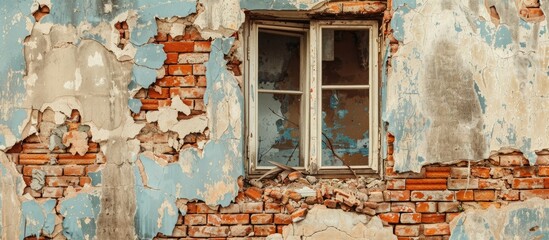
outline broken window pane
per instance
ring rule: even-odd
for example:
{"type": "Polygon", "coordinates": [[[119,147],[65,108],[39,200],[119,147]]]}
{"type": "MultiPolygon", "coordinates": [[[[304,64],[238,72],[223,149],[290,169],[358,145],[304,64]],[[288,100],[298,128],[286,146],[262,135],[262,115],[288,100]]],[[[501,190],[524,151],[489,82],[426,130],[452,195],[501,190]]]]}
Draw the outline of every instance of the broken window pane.
{"type": "Polygon", "coordinates": [[[367,89],[359,90],[322,90],[322,166],[346,166],[343,162],[334,155],[334,152],[345,161],[346,164],[352,166],[368,164],[369,146],[369,98],[367,89]]]}
{"type": "Polygon", "coordinates": [[[323,29],[322,40],[323,41],[322,48],[322,85],[368,85],[369,81],[369,30],[345,30],[323,29]]]}
{"type": "Polygon", "coordinates": [[[299,126],[300,122],[301,95],[278,94],[264,93],[259,93],[258,96],[258,151],[257,166],[272,166],[268,161],[273,161],[295,167],[304,165],[300,159],[300,130],[299,126]]]}
{"type": "Polygon", "coordinates": [[[302,35],[299,33],[292,33],[270,30],[260,30],[258,36],[258,81],[259,89],[282,90],[300,90],[301,46],[301,39],[302,35]]]}

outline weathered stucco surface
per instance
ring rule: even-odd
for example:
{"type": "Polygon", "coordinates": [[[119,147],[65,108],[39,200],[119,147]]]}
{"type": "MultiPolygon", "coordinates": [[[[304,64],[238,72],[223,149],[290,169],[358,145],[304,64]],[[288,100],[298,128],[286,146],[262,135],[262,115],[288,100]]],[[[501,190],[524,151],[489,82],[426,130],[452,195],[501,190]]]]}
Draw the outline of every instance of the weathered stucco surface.
{"type": "MultiPolygon", "coordinates": [[[[240,80],[227,70],[227,54],[232,53],[242,61],[242,39],[236,39],[245,19],[244,10],[311,10],[327,2],[323,0],[138,0],[19,0],[0,3],[0,110],[0,235],[3,240],[43,234],[52,236],[60,232],[69,239],[100,239],[153,238],[159,233],[171,235],[179,215],[186,214],[185,200],[200,200],[209,205],[229,205],[238,195],[238,177],[244,175],[244,98],[240,80]],[[157,19],[167,19],[170,29],[160,29],[175,38],[182,35],[186,26],[194,25],[205,38],[214,38],[206,67],[207,89],[204,96],[205,114],[178,120],[178,114],[189,115],[190,110],[179,97],[173,97],[170,105],[147,113],[146,122],[157,123],[162,133],[173,132],[178,136],[169,143],[178,151],[178,162],[169,163],[141,149],[140,142],[134,138],[146,124],[137,124],[129,113],[138,113],[142,102],[133,98],[140,88],[146,88],[155,82],[167,57],[162,45],[149,42],[158,32],[157,19]],[[25,184],[14,163],[4,152],[36,131],[49,142],[50,150],[60,145],[67,131],[59,128],[71,115],[77,109],[84,129],[73,130],[73,147],[88,140],[100,144],[101,153],[108,161],[99,169],[88,174],[92,181],[78,192],[72,191],[58,201],[50,199],[39,201],[23,191],[25,184]],[[197,148],[180,148],[179,143],[188,133],[209,131],[209,139],[198,143],[197,148]],[[129,42],[121,49],[119,33],[114,24],[127,21],[130,30],[129,42]],[[37,125],[38,112],[53,111],[56,126],[37,125]],[[52,10],[37,23],[32,15],[41,4],[52,10]],[[55,205],[63,218],[55,216],[55,205]],[[91,137],[84,134],[89,127],[91,137]]],[[[506,148],[520,149],[533,164],[536,151],[547,148],[549,140],[549,37],[549,18],[540,22],[527,22],[519,18],[518,11],[513,1],[485,1],[497,8],[500,18],[499,23],[493,22],[483,1],[458,1],[394,0],[391,24],[400,47],[391,60],[390,69],[384,61],[383,84],[383,119],[396,139],[394,155],[396,171],[420,171],[421,166],[430,163],[486,159],[491,152],[506,148]]],[[[519,236],[543,237],[547,235],[547,201],[533,200],[499,210],[491,209],[486,212],[466,213],[456,220],[453,233],[456,239],[472,239],[480,235],[497,239],[519,236]],[[529,229],[515,228],[527,224],[529,229]]],[[[379,218],[314,207],[303,222],[287,226],[284,237],[351,239],[395,239],[390,230],[383,229],[379,218]]],[[[542,9],[549,15],[549,2],[541,1],[542,9]]],[[[73,154],[86,152],[85,147],[72,149],[73,154]]],[[[383,52],[388,56],[389,46],[383,52]]]]}
{"type": "MultiPolygon", "coordinates": [[[[520,149],[531,162],[535,162],[535,152],[547,148],[549,125],[546,120],[549,88],[549,42],[547,21],[537,22],[526,22],[519,17],[514,1],[493,1],[501,19],[498,25],[492,22],[488,10],[483,1],[447,1],[439,3],[411,0],[407,1],[395,1],[393,5],[394,13],[391,23],[395,38],[401,42],[397,53],[392,57],[392,68],[388,73],[386,103],[387,108],[382,119],[389,124],[389,130],[395,137],[395,169],[399,171],[419,171],[421,166],[429,163],[462,160],[478,160],[488,158],[491,152],[506,148],[520,149]]],[[[548,4],[543,0],[542,5],[548,4]]]]}

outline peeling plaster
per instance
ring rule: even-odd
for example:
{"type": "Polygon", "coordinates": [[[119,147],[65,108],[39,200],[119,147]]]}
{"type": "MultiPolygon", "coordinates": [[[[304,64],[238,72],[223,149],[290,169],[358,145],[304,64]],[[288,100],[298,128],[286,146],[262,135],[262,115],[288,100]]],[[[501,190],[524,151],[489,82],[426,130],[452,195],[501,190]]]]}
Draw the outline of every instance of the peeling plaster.
{"type": "Polygon", "coordinates": [[[310,10],[324,2],[329,2],[326,0],[240,0],[240,4],[243,9],[252,10],[310,10]]]}
{"type": "Polygon", "coordinates": [[[549,237],[549,221],[546,217],[549,213],[549,200],[545,200],[537,198],[533,198],[523,202],[517,202],[498,209],[492,207],[486,210],[481,210],[475,209],[464,212],[453,220],[451,224],[451,235],[450,239],[458,239],[462,240],[473,239],[491,239],[495,240],[506,239],[545,239],[549,237]]]}
{"type": "Polygon", "coordinates": [[[401,43],[398,51],[391,59],[392,68],[388,75],[386,95],[382,98],[387,99],[383,120],[389,124],[389,130],[395,137],[394,149],[395,169],[400,172],[412,170],[418,172],[423,165],[436,162],[448,162],[460,160],[475,160],[486,159],[495,151],[505,148],[513,148],[521,150],[533,164],[536,158],[535,152],[546,148],[549,124],[544,120],[549,112],[544,106],[549,105],[547,78],[549,43],[546,32],[540,30],[548,27],[546,22],[521,22],[514,2],[495,2],[502,21],[496,26],[490,20],[489,13],[482,1],[451,1],[444,4],[422,1],[402,1],[394,2],[394,14],[391,23],[395,36],[401,43]],[[479,9],[476,13],[471,8],[479,9]]]}

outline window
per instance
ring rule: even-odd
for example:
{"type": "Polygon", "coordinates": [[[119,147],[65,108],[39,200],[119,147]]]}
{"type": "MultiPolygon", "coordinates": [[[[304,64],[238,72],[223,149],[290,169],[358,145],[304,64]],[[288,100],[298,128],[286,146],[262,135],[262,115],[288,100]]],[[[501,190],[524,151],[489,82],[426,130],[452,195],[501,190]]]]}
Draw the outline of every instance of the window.
{"type": "Polygon", "coordinates": [[[378,65],[377,21],[326,21],[294,22],[264,21],[256,20],[248,23],[246,29],[246,56],[247,132],[247,149],[250,174],[259,174],[273,167],[272,161],[317,174],[350,174],[348,168],[352,167],[356,173],[377,173],[379,162],[378,65]]]}

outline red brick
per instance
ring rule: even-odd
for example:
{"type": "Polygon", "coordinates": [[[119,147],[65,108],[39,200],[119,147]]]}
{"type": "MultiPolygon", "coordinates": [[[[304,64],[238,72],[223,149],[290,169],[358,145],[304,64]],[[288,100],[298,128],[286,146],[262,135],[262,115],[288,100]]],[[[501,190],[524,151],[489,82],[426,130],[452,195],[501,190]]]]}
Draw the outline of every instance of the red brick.
{"type": "Polygon", "coordinates": [[[199,88],[181,88],[173,87],[171,88],[170,89],[170,97],[179,96],[183,99],[192,98],[203,98],[206,89],[201,87],[199,88]]]}
{"type": "Polygon", "coordinates": [[[251,225],[238,225],[234,226],[230,226],[230,235],[232,236],[239,237],[243,237],[247,236],[251,233],[253,229],[251,225]]]}
{"type": "Polygon", "coordinates": [[[411,196],[411,201],[453,201],[454,199],[454,192],[450,191],[412,191],[411,196]]]}
{"type": "Polygon", "coordinates": [[[284,229],[285,225],[277,225],[277,233],[278,233],[282,234],[283,232],[283,227],[284,229]]]}
{"type": "Polygon", "coordinates": [[[394,231],[395,235],[399,236],[410,237],[414,237],[419,235],[420,226],[418,225],[396,225],[394,231]]]}
{"type": "Polygon", "coordinates": [[[46,176],[59,176],[63,175],[63,170],[61,166],[35,166],[29,165],[31,166],[23,166],[23,175],[26,176],[32,176],[32,170],[35,169],[41,170],[45,172],[46,176]]]}
{"type": "Polygon", "coordinates": [[[402,191],[384,191],[384,199],[387,201],[409,201],[410,199],[410,192],[409,190],[406,190],[402,191]]]}
{"type": "Polygon", "coordinates": [[[19,154],[19,164],[24,165],[41,165],[46,164],[50,162],[50,156],[46,154],[19,154]]]}
{"type": "Polygon", "coordinates": [[[274,223],[277,224],[282,224],[287,225],[292,223],[292,220],[291,215],[287,214],[275,214],[274,217],[274,223]]]}
{"type": "Polygon", "coordinates": [[[493,201],[496,199],[495,190],[475,190],[474,193],[474,197],[475,201],[493,201]]]}
{"type": "Polygon", "coordinates": [[[337,201],[331,199],[328,199],[324,200],[324,205],[329,208],[336,208],[338,203],[337,201]]]}
{"type": "Polygon", "coordinates": [[[298,210],[294,211],[291,213],[291,217],[293,222],[297,222],[305,218],[306,214],[307,214],[308,210],[307,208],[299,208],[298,210]]]}
{"type": "Polygon", "coordinates": [[[450,167],[425,167],[425,177],[428,178],[448,178],[450,175],[450,167]]]}
{"type": "Polygon", "coordinates": [[[490,171],[491,169],[487,167],[472,167],[471,170],[471,175],[475,177],[484,178],[490,178],[490,171]]]}
{"type": "Polygon", "coordinates": [[[437,210],[437,203],[435,202],[417,202],[416,205],[416,211],[422,213],[429,213],[436,212],[437,210]]]}
{"type": "Polygon", "coordinates": [[[207,72],[206,66],[203,64],[193,64],[192,66],[192,70],[194,75],[206,75],[206,70],[207,72]]]}
{"type": "Polygon", "coordinates": [[[496,208],[500,208],[501,207],[501,203],[497,202],[480,202],[476,203],[482,208],[480,209],[487,209],[493,206],[496,208]]]}
{"type": "Polygon", "coordinates": [[[63,170],[64,175],[69,176],[78,176],[85,175],[85,166],[79,165],[67,165],[69,166],[65,166],[65,167],[63,170]]]}
{"type": "Polygon", "coordinates": [[[181,81],[185,80],[180,76],[166,76],[162,78],[157,80],[155,84],[158,86],[163,87],[176,87],[181,85],[181,81]]]}
{"type": "Polygon", "coordinates": [[[502,180],[498,179],[479,179],[478,186],[479,189],[501,189],[505,184],[502,180]]]}
{"type": "Polygon", "coordinates": [[[229,227],[225,226],[189,226],[188,229],[188,236],[193,237],[227,237],[229,233],[229,227]]]}
{"type": "Polygon", "coordinates": [[[400,219],[399,213],[383,213],[378,215],[382,221],[383,221],[387,223],[399,223],[399,219],[400,219]]]}
{"type": "Polygon", "coordinates": [[[180,54],[176,53],[167,53],[167,58],[164,63],[167,64],[176,64],[178,61],[178,55],[180,54]]]}
{"type": "Polygon", "coordinates": [[[537,157],[536,161],[536,165],[549,165],[549,154],[539,154],[537,157]]]}
{"type": "Polygon", "coordinates": [[[521,190],[520,195],[520,200],[526,200],[531,198],[538,197],[544,199],[549,199],[549,189],[538,189],[534,190],[521,190]]]}
{"type": "Polygon", "coordinates": [[[415,204],[411,202],[394,202],[392,203],[391,204],[391,211],[394,212],[415,212],[415,204]]]}
{"type": "Polygon", "coordinates": [[[470,173],[468,168],[464,167],[452,167],[450,171],[450,174],[451,178],[458,179],[462,179],[470,177],[470,173]]]}
{"type": "MultiPolygon", "coordinates": [[[[207,222],[207,218],[206,214],[188,214],[184,216],[184,221],[185,225],[205,225],[207,222]]],[[[189,211],[189,208],[188,209],[189,211]]]]}
{"type": "Polygon", "coordinates": [[[192,65],[169,65],[168,68],[168,74],[171,75],[190,75],[193,73],[193,69],[192,65]]]}
{"type": "Polygon", "coordinates": [[[148,89],[148,97],[150,98],[157,99],[161,99],[170,98],[170,89],[168,88],[156,87],[152,87],[148,89]],[[160,90],[160,92],[157,92],[157,90],[160,90]]]}
{"type": "Polygon", "coordinates": [[[538,176],[549,176],[549,166],[539,166],[538,169],[538,176]]]}
{"type": "Polygon", "coordinates": [[[378,205],[376,209],[376,213],[383,213],[390,212],[390,205],[392,205],[388,202],[384,202],[382,203],[378,203],[378,205]]]}
{"type": "Polygon", "coordinates": [[[544,182],[542,178],[529,178],[525,179],[515,178],[517,179],[513,179],[513,181],[512,188],[517,189],[529,189],[544,188],[544,182]]]}
{"type": "Polygon", "coordinates": [[[448,223],[439,223],[435,224],[425,224],[424,227],[424,235],[428,236],[437,235],[449,235],[450,233],[450,228],[448,223]]]}
{"type": "Polygon", "coordinates": [[[261,199],[263,194],[263,190],[260,189],[256,187],[250,187],[244,192],[246,196],[252,199],[257,201],[261,199]]]}
{"type": "Polygon", "coordinates": [[[194,47],[195,48],[194,51],[197,52],[210,52],[211,50],[211,42],[209,41],[196,41],[194,47]]]}
{"type": "Polygon", "coordinates": [[[448,189],[456,190],[463,189],[478,189],[478,179],[471,178],[469,179],[450,179],[448,182],[448,189]]]}
{"type": "Polygon", "coordinates": [[[404,179],[391,179],[393,180],[388,180],[386,185],[388,190],[404,190],[405,188],[405,184],[406,180],[404,179]]]}
{"type": "Polygon", "coordinates": [[[519,155],[500,155],[499,158],[500,162],[500,166],[520,166],[524,165],[528,163],[528,160],[523,157],[525,156],[519,155]]]}
{"type": "Polygon", "coordinates": [[[420,213],[402,213],[400,217],[400,222],[403,223],[420,223],[422,218],[422,214],[420,213]]]}
{"type": "Polygon", "coordinates": [[[183,39],[188,41],[193,40],[191,41],[200,40],[204,40],[201,36],[200,32],[194,27],[187,27],[184,33],[183,39]]]}
{"type": "Polygon", "coordinates": [[[207,80],[205,76],[197,76],[197,81],[196,86],[200,86],[204,87],[207,86],[207,80]]]}
{"type": "Polygon", "coordinates": [[[474,197],[473,190],[460,190],[456,192],[456,197],[458,201],[473,201],[474,199],[474,197]]]}
{"type": "Polygon", "coordinates": [[[79,185],[81,186],[85,186],[86,184],[90,185],[91,183],[91,178],[89,177],[80,177],[79,180],[79,185]]]}
{"type": "Polygon", "coordinates": [[[164,51],[168,53],[169,52],[193,52],[194,50],[194,42],[190,41],[188,42],[165,42],[163,43],[164,47],[164,51]]]}
{"type": "Polygon", "coordinates": [[[543,178],[544,180],[544,188],[549,188],[549,178],[543,178]]]}
{"type": "Polygon", "coordinates": [[[181,53],[183,54],[179,54],[178,62],[182,64],[198,64],[207,62],[209,58],[209,54],[207,53],[181,53]]]}
{"type": "Polygon", "coordinates": [[[264,209],[265,213],[278,213],[282,212],[282,207],[279,203],[267,202],[265,203],[264,204],[264,209]]]}
{"type": "Polygon", "coordinates": [[[521,178],[530,177],[534,176],[535,174],[536,167],[530,166],[526,166],[524,167],[515,167],[513,170],[513,176],[517,178],[521,178]]]}
{"type": "Polygon", "coordinates": [[[208,221],[207,219],[208,224],[219,226],[217,225],[229,225],[244,224],[248,224],[250,219],[250,215],[248,214],[208,214],[208,221]]]}
{"type": "Polygon", "coordinates": [[[44,187],[43,190],[42,196],[45,198],[59,198],[63,197],[64,188],[60,187],[44,187]]]}
{"type": "Polygon", "coordinates": [[[425,213],[421,215],[421,222],[424,223],[438,223],[445,222],[446,218],[446,215],[444,214],[440,214],[436,213],[430,214],[425,213]]]}
{"type": "Polygon", "coordinates": [[[59,187],[73,186],[77,186],[78,185],[80,181],[79,177],[69,177],[62,176],[60,177],[46,177],[46,186],[59,187]]]}
{"type": "Polygon", "coordinates": [[[446,216],[446,222],[449,223],[454,219],[462,213],[447,213],[446,216]]]}
{"type": "Polygon", "coordinates": [[[263,211],[263,202],[252,202],[248,203],[243,203],[241,206],[241,211],[244,213],[262,213],[263,211]]]}
{"type": "Polygon", "coordinates": [[[502,199],[508,201],[516,201],[520,200],[520,191],[518,190],[506,190],[508,191],[502,194],[502,199]]]}
{"type": "Polygon", "coordinates": [[[250,220],[251,220],[251,224],[269,224],[273,223],[273,215],[271,214],[252,214],[250,220]]]}
{"type": "Polygon", "coordinates": [[[274,225],[255,225],[253,226],[254,236],[259,236],[263,237],[276,233],[276,226],[274,225]]]}
{"type": "Polygon", "coordinates": [[[216,206],[213,208],[204,203],[196,203],[196,212],[199,213],[217,213],[218,206],[216,206]]]}
{"type": "Polygon", "coordinates": [[[512,169],[508,167],[492,167],[491,170],[490,174],[493,179],[501,178],[506,176],[511,175],[512,169]]]}
{"type": "Polygon", "coordinates": [[[98,156],[94,153],[88,153],[82,156],[78,155],[66,154],[59,154],[58,157],[58,164],[63,165],[74,164],[81,165],[85,165],[94,164],[98,156]]]}
{"type": "Polygon", "coordinates": [[[449,212],[459,212],[460,208],[460,203],[458,202],[439,202],[438,205],[438,212],[444,213],[449,212]]]}
{"type": "Polygon", "coordinates": [[[229,213],[240,213],[240,205],[238,204],[230,204],[229,206],[225,207],[220,207],[220,213],[224,213],[222,214],[229,213]]]}

